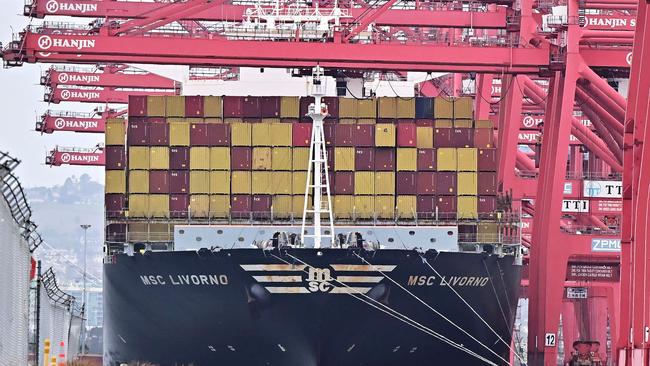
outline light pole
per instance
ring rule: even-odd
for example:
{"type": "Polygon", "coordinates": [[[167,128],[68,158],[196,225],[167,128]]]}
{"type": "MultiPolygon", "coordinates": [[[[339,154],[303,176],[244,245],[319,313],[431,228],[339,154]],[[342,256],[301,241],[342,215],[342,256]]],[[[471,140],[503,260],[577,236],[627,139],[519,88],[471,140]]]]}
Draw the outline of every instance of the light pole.
{"type": "MultiPolygon", "coordinates": [[[[86,291],[87,275],[87,238],[87,232],[91,225],[89,224],[83,224],[79,226],[84,230],[84,236],[83,259],[83,277],[82,304],[84,312],[84,318],[87,318],[87,295],[86,291]]],[[[83,334],[81,348],[81,354],[85,356],[86,336],[87,332],[86,327],[86,322],[82,319],[83,328],[82,328],[83,334]]]]}

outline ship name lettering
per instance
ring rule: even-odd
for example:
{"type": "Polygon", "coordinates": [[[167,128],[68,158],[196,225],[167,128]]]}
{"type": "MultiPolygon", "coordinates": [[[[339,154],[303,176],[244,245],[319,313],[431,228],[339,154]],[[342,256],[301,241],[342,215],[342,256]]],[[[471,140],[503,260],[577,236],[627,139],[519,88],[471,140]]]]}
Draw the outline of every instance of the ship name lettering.
{"type": "Polygon", "coordinates": [[[160,275],[146,275],[140,276],[142,283],[147,286],[164,285],[185,286],[183,285],[204,286],[213,286],[228,285],[229,283],[228,275],[211,274],[207,275],[207,274],[192,275],[186,274],[188,275],[167,275],[168,281],[166,281],[164,276],[160,275]]]}
{"type": "Polygon", "coordinates": [[[486,285],[489,281],[489,277],[484,277],[462,276],[450,276],[448,280],[443,275],[440,282],[441,287],[447,285],[457,287],[482,287],[486,285]]]}
{"type": "Polygon", "coordinates": [[[144,285],[165,285],[166,283],[164,280],[163,276],[159,275],[149,275],[147,276],[140,276],[140,278],[144,285]]]}
{"type": "Polygon", "coordinates": [[[435,276],[409,276],[408,282],[408,286],[432,286],[435,282],[435,276]]]}

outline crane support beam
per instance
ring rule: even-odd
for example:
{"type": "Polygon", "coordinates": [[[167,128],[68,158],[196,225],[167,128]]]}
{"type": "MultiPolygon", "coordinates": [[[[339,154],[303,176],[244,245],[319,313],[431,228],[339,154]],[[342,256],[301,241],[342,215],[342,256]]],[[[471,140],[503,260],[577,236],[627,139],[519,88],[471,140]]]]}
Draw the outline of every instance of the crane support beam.
{"type": "Polygon", "coordinates": [[[582,47],[580,53],[586,64],[591,67],[614,68],[619,68],[626,69],[630,67],[632,52],[631,44],[629,47],[604,48],[598,48],[582,47]]]}
{"type": "Polygon", "coordinates": [[[58,85],[71,85],[80,86],[103,87],[135,88],[162,89],[175,89],[179,87],[179,83],[174,80],[158,75],[151,73],[115,73],[111,72],[73,71],[59,70],[51,68],[46,71],[45,78],[42,78],[41,85],[51,86],[58,85]]]}
{"type": "Polygon", "coordinates": [[[354,20],[354,26],[348,34],[344,38],[346,42],[348,42],[369,26],[371,24],[376,21],[376,19],[391,8],[398,0],[389,0],[379,7],[363,13],[358,17],[354,20]]]}
{"type": "Polygon", "coordinates": [[[47,102],[57,104],[61,102],[101,103],[106,103],[127,104],[130,96],[177,95],[177,91],[145,91],[123,90],[116,90],[111,88],[103,89],[60,88],[55,87],[45,92],[44,101],[47,102]]]}

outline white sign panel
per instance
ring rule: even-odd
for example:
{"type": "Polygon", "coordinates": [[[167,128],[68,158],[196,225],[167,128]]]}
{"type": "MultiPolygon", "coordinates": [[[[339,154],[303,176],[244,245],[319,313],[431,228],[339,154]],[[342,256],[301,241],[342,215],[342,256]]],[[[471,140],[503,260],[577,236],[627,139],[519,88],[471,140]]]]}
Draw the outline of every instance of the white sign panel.
{"type": "Polygon", "coordinates": [[[596,238],[592,238],[592,252],[621,252],[621,241],[622,240],[618,239],[596,238]]]}
{"type": "Polygon", "coordinates": [[[567,299],[584,299],[588,298],[588,289],[584,287],[568,287],[566,290],[567,299]]]}
{"type": "Polygon", "coordinates": [[[589,212],[589,200],[568,200],[564,199],[562,203],[562,212],[571,213],[578,213],[589,212]]]}
{"type": "Polygon", "coordinates": [[[546,333],[545,338],[545,346],[548,347],[555,347],[557,339],[556,334],[552,333],[546,333]]]}
{"type": "Polygon", "coordinates": [[[592,181],[585,180],[583,187],[583,197],[600,198],[622,198],[622,182],[618,181],[598,181],[590,180],[592,181]]]}

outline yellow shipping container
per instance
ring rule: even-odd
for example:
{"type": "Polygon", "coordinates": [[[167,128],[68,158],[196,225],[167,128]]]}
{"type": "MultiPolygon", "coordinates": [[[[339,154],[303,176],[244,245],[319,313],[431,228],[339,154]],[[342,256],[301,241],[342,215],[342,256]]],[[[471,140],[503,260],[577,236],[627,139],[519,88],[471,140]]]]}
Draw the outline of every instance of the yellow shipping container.
{"type": "Polygon", "coordinates": [[[241,118],[224,118],[224,123],[229,124],[240,123],[244,123],[243,119],[241,118]]]}
{"type": "Polygon", "coordinates": [[[209,165],[211,170],[230,170],[231,166],[231,155],[230,157],[231,149],[228,147],[211,147],[210,150],[209,165]]]}
{"type": "Polygon", "coordinates": [[[271,125],[270,123],[252,123],[252,146],[272,146],[271,125]]]}
{"type": "Polygon", "coordinates": [[[152,170],[169,170],[169,148],[164,146],[151,146],[150,149],[149,168],[152,170]]]}
{"type": "Polygon", "coordinates": [[[128,189],[129,193],[149,193],[149,171],[141,170],[130,170],[129,173],[128,189]]]}
{"type": "Polygon", "coordinates": [[[337,195],[333,197],[333,203],[332,207],[334,219],[348,219],[352,218],[353,213],[354,209],[354,205],[355,201],[354,196],[350,195],[337,195]]]}
{"type": "Polygon", "coordinates": [[[417,126],[417,139],[416,144],[417,148],[433,148],[434,140],[433,127],[423,126],[417,126]]]}
{"type": "Polygon", "coordinates": [[[292,216],[293,206],[293,199],[291,195],[276,195],[272,197],[272,211],[273,217],[278,218],[287,218],[292,216]]]}
{"type": "Polygon", "coordinates": [[[357,118],[358,114],[358,104],[357,100],[353,98],[339,97],[339,118],[357,118]]]}
{"type": "Polygon", "coordinates": [[[417,171],[417,148],[397,148],[397,171],[417,171]]]}
{"type": "Polygon", "coordinates": [[[335,154],[334,165],[334,171],[355,171],[355,149],[352,147],[337,147],[333,149],[335,154]]]}
{"type": "Polygon", "coordinates": [[[458,196],[457,210],[458,219],[478,219],[477,204],[477,196],[458,196]]]}
{"type": "Polygon", "coordinates": [[[157,241],[161,242],[166,241],[166,242],[173,241],[174,224],[165,223],[150,223],[149,226],[149,241],[157,241]]]}
{"type": "Polygon", "coordinates": [[[206,194],[210,192],[210,175],[208,171],[190,171],[190,194],[206,194]]]}
{"type": "Polygon", "coordinates": [[[454,127],[457,128],[472,128],[473,126],[473,121],[469,119],[454,119],[453,124],[454,127]]]}
{"type": "Polygon", "coordinates": [[[231,146],[251,146],[252,140],[252,129],[251,124],[241,122],[231,123],[231,146]]]}
{"type": "Polygon", "coordinates": [[[394,218],[395,210],[395,196],[389,195],[379,195],[375,196],[374,209],[375,213],[378,218],[386,219],[390,219],[394,218]]]}
{"type": "Polygon", "coordinates": [[[123,170],[109,170],[105,172],[105,193],[109,194],[112,193],[126,193],[126,172],[123,170]]]}
{"type": "Polygon", "coordinates": [[[190,147],[190,170],[210,170],[210,147],[190,147]]]}
{"type": "Polygon", "coordinates": [[[252,187],[251,194],[272,194],[273,190],[271,178],[271,172],[261,171],[252,171],[252,187]]]}
{"type": "Polygon", "coordinates": [[[207,118],[222,118],[223,114],[222,111],[222,96],[204,96],[204,116],[207,118]]]}
{"type": "Polygon", "coordinates": [[[392,97],[379,97],[378,100],[378,111],[379,109],[378,118],[386,118],[393,119],[397,118],[397,105],[396,98],[392,97]]]}
{"type": "Polygon", "coordinates": [[[106,123],[105,132],[105,145],[124,145],[126,138],[126,129],[125,120],[119,118],[117,119],[108,119],[106,123]]]}
{"type": "Polygon", "coordinates": [[[434,119],[453,119],[454,117],[453,112],[454,114],[453,100],[448,99],[444,97],[434,97],[434,119]]]}
{"type": "Polygon", "coordinates": [[[209,194],[230,194],[230,171],[210,171],[210,185],[209,194]]]}
{"type": "Polygon", "coordinates": [[[477,195],[477,172],[457,172],[457,195],[477,195]]]}
{"type": "Polygon", "coordinates": [[[271,157],[272,165],[272,170],[277,171],[292,171],[292,152],[290,147],[274,147],[272,150],[272,159],[271,157]]]}
{"type": "Polygon", "coordinates": [[[473,98],[469,97],[460,97],[455,99],[454,104],[454,119],[460,119],[471,120],[473,117],[473,98]]]}
{"type": "Polygon", "coordinates": [[[147,117],[165,117],[165,96],[147,96],[147,117]]]}
{"type": "Polygon", "coordinates": [[[292,173],[287,171],[272,171],[271,174],[272,194],[289,194],[293,193],[292,190],[292,173]]]}
{"type": "Polygon", "coordinates": [[[299,118],[300,97],[281,96],[280,115],[281,118],[299,118]]]}
{"type": "Polygon", "coordinates": [[[209,217],[210,205],[210,196],[206,194],[190,195],[190,200],[188,209],[190,217],[197,218],[205,218],[209,217]]]}
{"type": "Polygon", "coordinates": [[[169,138],[170,146],[190,146],[190,127],[189,123],[185,122],[177,121],[179,122],[169,122],[169,138]]]}
{"type": "Polygon", "coordinates": [[[309,147],[294,147],[292,150],[292,170],[297,171],[305,171],[308,169],[309,161],[309,147]]]}
{"type": "Polygon", "coordinates": [[[357,119],[357,124],[374,124],[376,123],[376,119],[374,118],[359,118],[361,119],[357,119]]]}
{"type": "Polygon", "coordinates": [[[129,194],[128,211],[128,217],[148,217],[149,209],[149,199],[147,194],[129,194]]]}
{"type": "Polygon", "coordinates": [[[357,119],[351,118],[343,118],[338,120],[339,124],[355,124],[357,123],[357,119]]]}
{"type": "Polygon", "coordinates": [[[363,171],[356,171],[354,179],[354,195],[371,195],[375,194],[375,172],[363,171]]]}
{"type": "Polygon", "coordinates": [[[168,117],[185,117],[185,96],[165,96],[165,115],[168,117]]]}
{"type": "Polygon", "coordinates": [[[397,196],[396,203],[396,208],[397,212],[396,213],[398,218],[411,219],[415,219],[417,211],[417,196],[409,195],[401,195],[397,196]]]}
{"type": "Polygon", "coordinates": [[[494,243],[500,241],[499,234],[499,227],[498,223],[480,222],[477,226],[477,241],[485,243],[494,243]]]}
{"type": "Polygon", "coordinates": [[[437,148],[437,167],[438,171],[457,171],[457,153],[455,148],[437,148]]]}
{"type": "Polygon", "coordinates": [[[149,194],[148,197],[148,217],[169,217],[169,196],[166,194],[149,194]]]}
{"type": "Polygon", "coordinates": [[[397,98],[396,102],[397,106],[397,118],[410,119],[415,118],[415,98],[414,97],[410,98],[397,98]]]}
{"type": "Polygon", "coordinates": [[[231,194],[251,194],[251,172],[245,171],[232,171],[231,176],[231,194]]]}
{"type": "Polygon", "coordinates": [[[149,147],[143,146],[131,146],[128,151],[128,155],[129,167],[127,167],[131,170],[140,169],[149,169],[150,164],[149,160],[150,156],[149,147]]]}
{"type": "Polygon", "coordinates": [[[374,189],[376,195],[395,195],[395,172],[375,172],[375,180],[374,189]]]}
{"type": "Polygon", "coordinates": [[[474,148],[457,148],[457,159],[458,171],[462,171],[477,172],[477,161],[478,149],[474,148]]]}
{"type": "Polygon", "coordinates": [[[252,150],[252,170],[272,170],[272,155],[270,147],[254,147],[252,150]]]}
{"type": "Polygon", "coordinates": [[[435,128],[452,128],[453,126],[453,120],[451,119],[436,119],[434,123],[435,128]]]}
{"type": "Polygon", "coordinates": [[[281,119],[279,118],[262,118],[261,121],[263,123],[270,123],[268,124],[276,123],[280,123],[281,121],[281,119]]]}
{"type": "MultiPolygon", "coordinates": [[[[293,195],[292,197],[293,205],[292,209],[294,217],[294,218],[299,219],[297,218],[302,218],[302,216],[304,205],[304,198],[305,200],[304,194],[302,195],[293,195]]],[[[311,208],[311,206],[313,202],[312,196],[308,196],[308,208],[311,208]]]]}
{"type": "Polygon", "coordinates": [[[216,123],[223,123],[223,119],[221,118],[204,118],[204,122],[207,123],[211,123],[209,124],[216,123]]]}
{"type": "Polygon", "coordinates": [[[272,146],[292,146],[292,123],[271,123],[271,142],[272,146]]]}
{"type": "Polygon", "coordinates": [[[230,206],[230,195],[210,195],[210,200],[209,209],[211,218],[226,218],[229,216],[230,206]]]}
{"type": "Polygon", "coordinates": [[[479,129],[480,128],[494,128],[494,125],[492,121],[490,120],[476,120],[475,123],[475,128],[479,129]]]}
{"type": "Polygon", "coordinates": [[[380,147],[395,147],[395,140],[396,136],[395,129],[395,124],[378,123],[375,127],[375,146],[380,147]]]}
{"type": "Polygon", "coordinates": [[[375,196],[355,196],[354,211],[354,218],[365,218],[375,218],[374,207],[375,196]]]}
{"type": "Polygon", "coordinates": [[[358,100],[358,109],[357,118],[377,118],[377,100],[373,98],[374,99],[364,99],[358,100]]]}
{"type": "Polygon", "coordinates": [[[128,224],[128,235],[127,242],[141,242],[149,240],[149,224],[145,223],[140,223],[133,222],[128,224]]]}
{"type": "Polygon", "coordinates": [[[305,171],[294,171],[292,174],[292,194],[296,195],[300,195],[305,193],[306,184],[307,180],[307,172],[305,171]]]}

